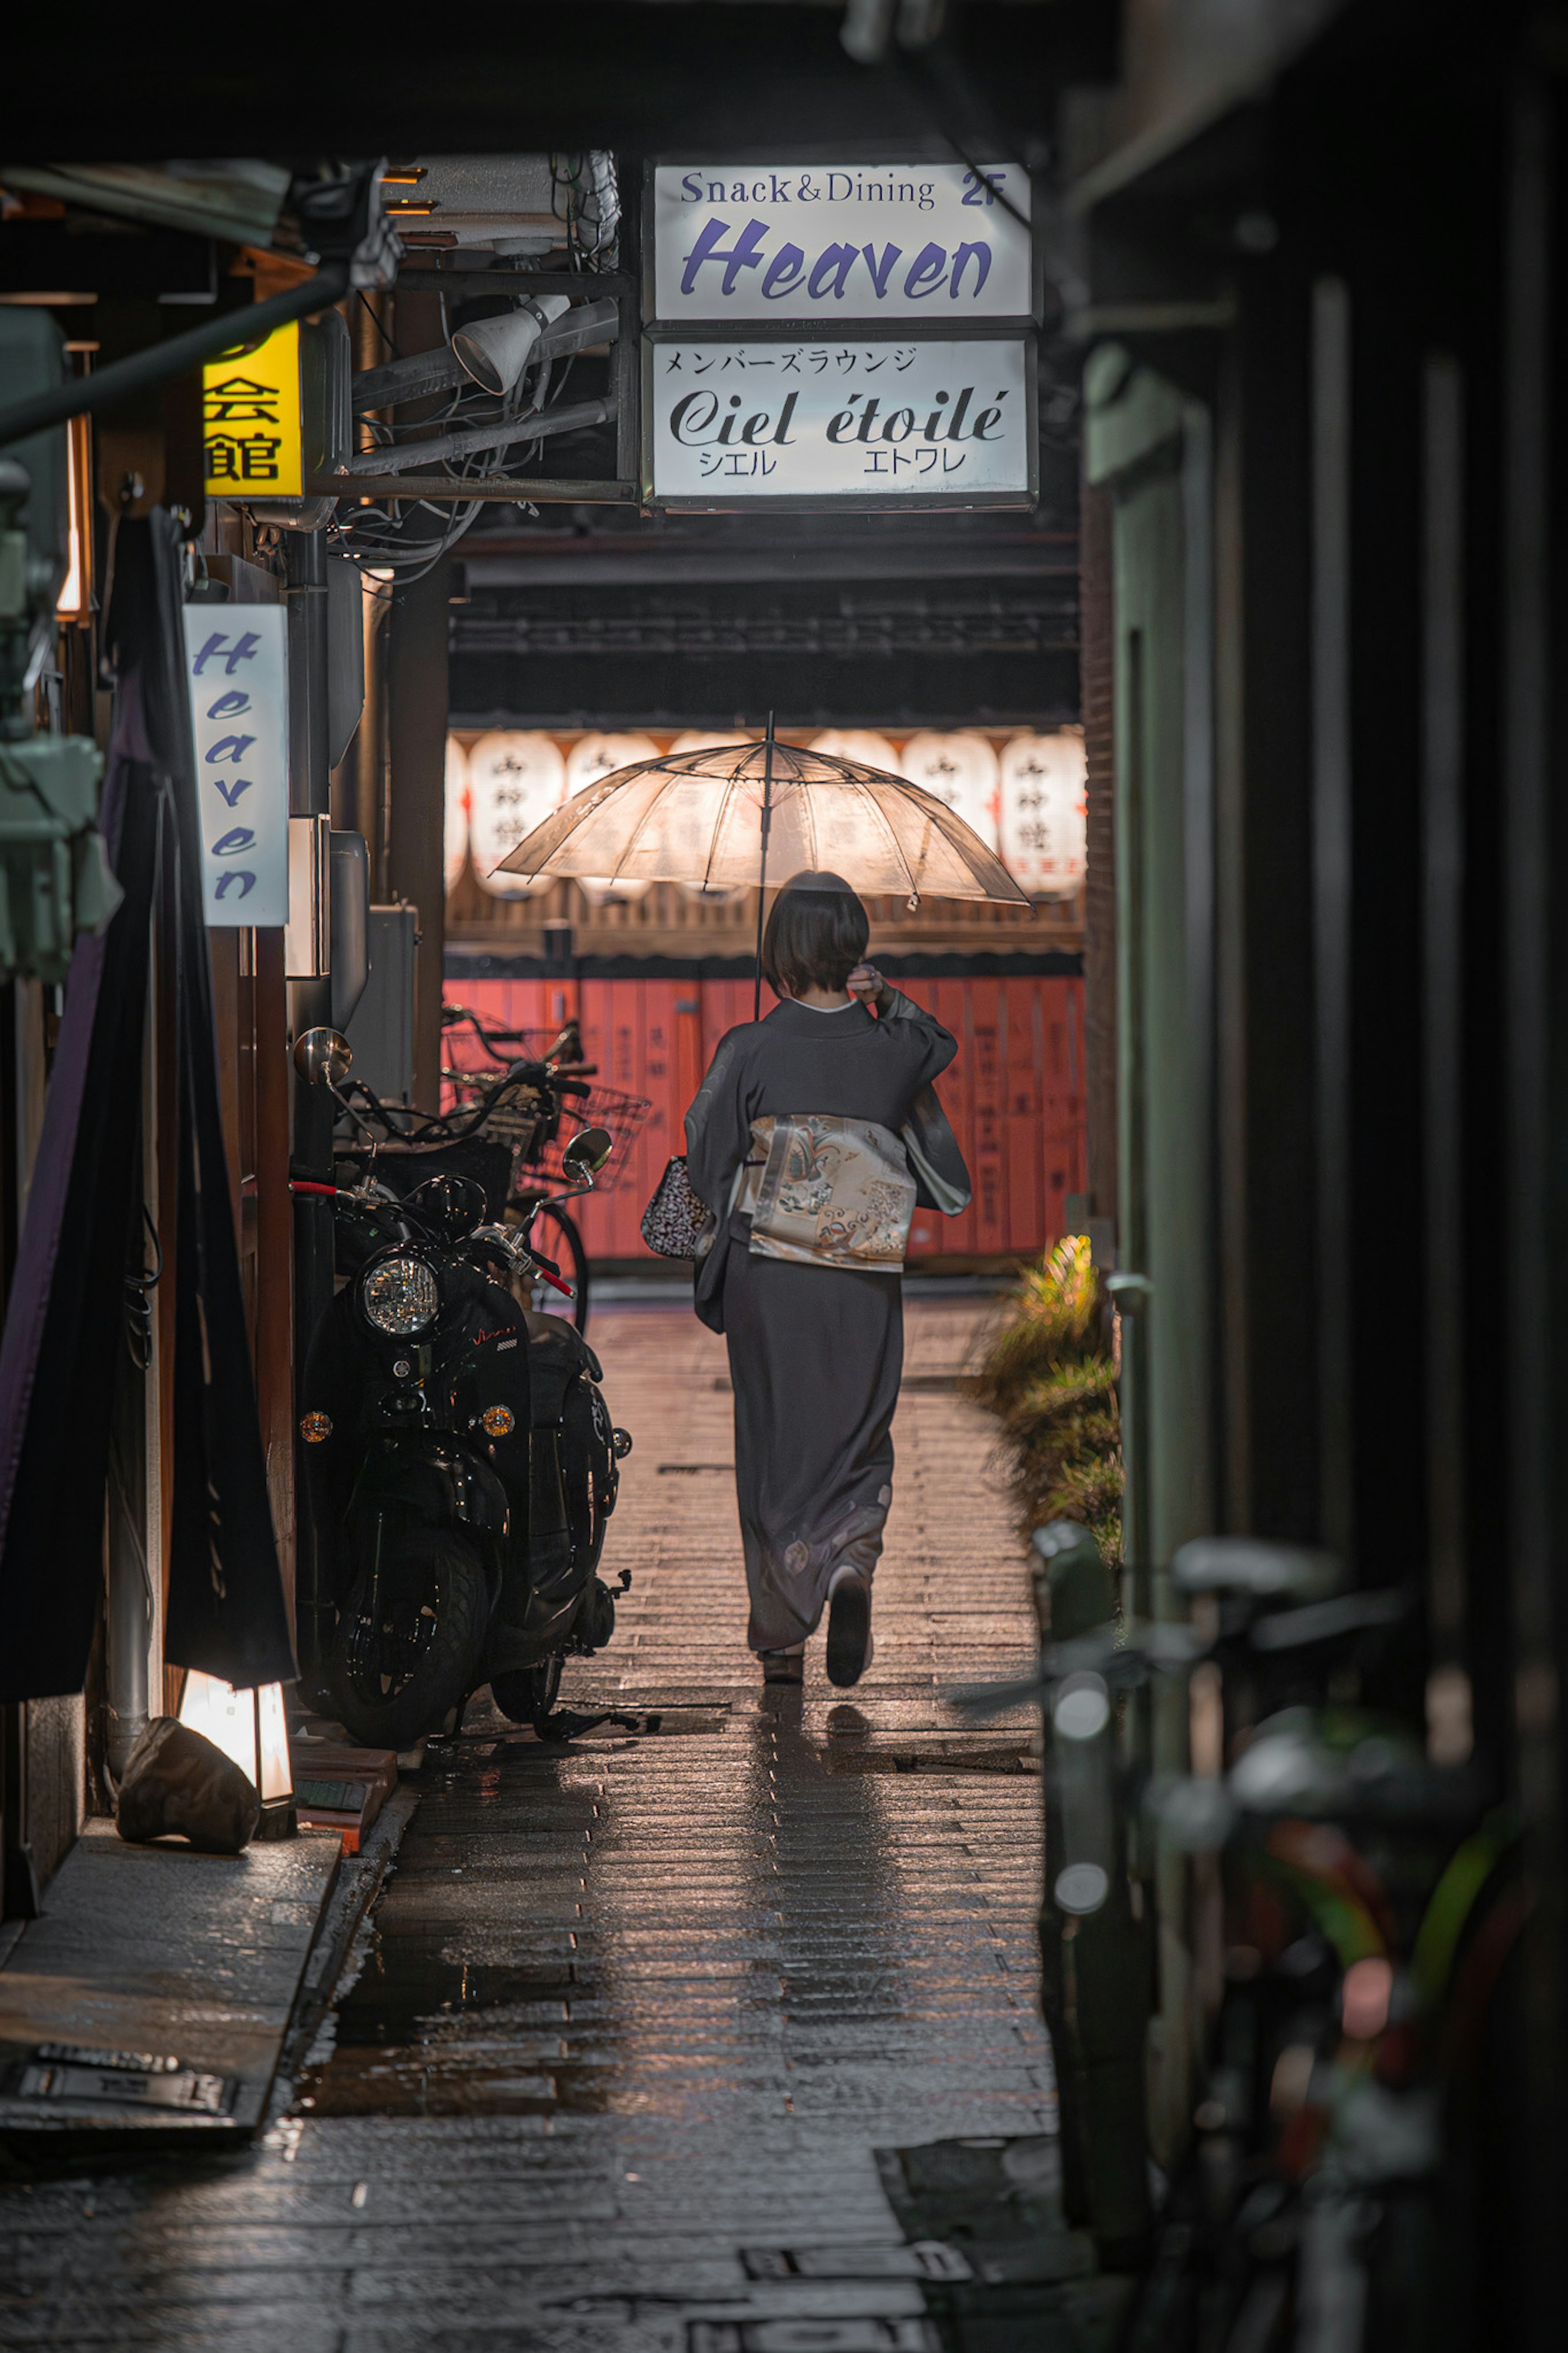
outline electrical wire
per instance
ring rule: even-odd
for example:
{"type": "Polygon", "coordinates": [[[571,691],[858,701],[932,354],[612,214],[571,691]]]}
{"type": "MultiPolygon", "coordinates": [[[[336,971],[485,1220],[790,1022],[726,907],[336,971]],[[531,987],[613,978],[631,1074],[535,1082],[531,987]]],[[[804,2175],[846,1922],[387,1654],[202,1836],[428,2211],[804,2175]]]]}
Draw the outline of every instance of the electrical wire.
{"type": "MultiPolygon", "coordinates": [[[[340,508],[331,527],[334,547],[366,573],[389,570],[405,586],[428,575],[472,526],[485,501],[469,500],[447,508],[420,499],[340,508]],[[435,533],[416,528],[416,517],[433,515],[444,527],[435,533]]],[[[469,384],[459,384],[433,413],[402,427],[380,418],[362,417],[373,448],[412,448],[436,427],[507,422],[560,406],[571,384],[577,353],[569,353],[562,363],[544,355],[523,369],[516,384],[498,398],[469,384]]],[[[619,222],[619,191],[612,156],[592,150],[586,158],[550,159],[554,217],[564,219],[571,269],[581,275],[614,266],[619,222]],[[582,236],[585,221],[594,234],[591,247],[582,236]]],[[[510,446],[499,434],[496,445],[443,463],[442,471],[456,483],[482,480],[505,461],[513,474],[543,465],[543,440],[532,442],[516,459],[505,456],[510,446]]],[[[447,343],[452,335],[445,290],[439,295],[441,332],[447,343]]],[[[386,595],[392,584],[374,582],[372,593],[386,595]]]]}

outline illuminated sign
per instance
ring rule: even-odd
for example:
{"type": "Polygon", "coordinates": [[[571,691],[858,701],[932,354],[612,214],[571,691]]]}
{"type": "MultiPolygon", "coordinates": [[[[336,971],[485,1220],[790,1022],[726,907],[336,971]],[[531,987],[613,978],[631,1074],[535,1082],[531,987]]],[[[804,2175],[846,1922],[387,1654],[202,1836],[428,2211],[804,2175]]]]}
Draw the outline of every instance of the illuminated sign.
{"type": "Polygon", "coordinates": [[[1034,375],[1031,348],[1022,340],[879,341],[864,337],[752,341],[645,341],[645,488],[653,503],[712,509],[765,501],[891,505],[1031,503],[1035,482],[1034,375]]]}
{"type": "Polygon", "coordinates": [[[957,321],[1026,321],[1033,314],[1030,178],[1019,164],[771,165],[659,164],[649,171],[647,321],[918,321],[929,331],[957,321]]]}
{"type": "Polygon", "coordinates": [[[204,432],[206,495],[240,502],[303,495],[303,465],[298,321],[279,328],[254,350],[237,349],[206,364],[203,372],[204,432]]]}
{"type": "Polygon", "coordinates": [[[289,843],[287,615],[282,605],[223,606],[202,604],[184,607],[186,654],[195,752],[199,817],[203,846],[203,893],[205,922],[213,927],[283,926],[289,920],[289,843]]]}

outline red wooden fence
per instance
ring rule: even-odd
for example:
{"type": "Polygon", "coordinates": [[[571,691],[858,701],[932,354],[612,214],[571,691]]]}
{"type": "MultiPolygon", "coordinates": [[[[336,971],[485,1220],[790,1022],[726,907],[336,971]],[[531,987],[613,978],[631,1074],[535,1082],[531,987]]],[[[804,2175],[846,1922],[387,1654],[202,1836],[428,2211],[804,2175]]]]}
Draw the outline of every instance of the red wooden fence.
{"type": "MultiPolygon", "coordinates": [[[[1085,1186],[1082,982],[1068,976],[900,978],[897,985],[942,1020],[959,1040],[959,1053],[938,1089],[971,1171],[974,1196],[969,1210],[953,1219],[918,1210],[911,1233],[910,1260],[1035,1253],[1064,1233],[1067,1195],[1085,1186]]],[[[578,1204],[586,1244],[595,1259],[647,1259],[638,1227],[643,1210],[669,1155],[685,1150],[681,1119],[725,1030],[752,1018],[752,981],[619,978],[574,981],[452,979],[447,991],[499,1029],[554,1030],[572,1013],[579,1017],[586,1060],[598,1064],[600,1082],[650,1100],[653,1106],[616,1191],[578,1204]]]]}

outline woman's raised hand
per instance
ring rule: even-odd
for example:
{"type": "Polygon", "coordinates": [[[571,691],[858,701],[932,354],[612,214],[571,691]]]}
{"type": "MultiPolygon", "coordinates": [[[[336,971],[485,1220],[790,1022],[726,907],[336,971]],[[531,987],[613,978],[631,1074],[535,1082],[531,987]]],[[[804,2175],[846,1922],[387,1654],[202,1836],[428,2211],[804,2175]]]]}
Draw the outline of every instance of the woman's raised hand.
{"type": "Polygon", "coordinates": [[[861,963],[851,971],[845,985],[850,995],[868,1006],[874,1006],[880,1013],[890,1003],[893,992],[882,975],[870,963],[861,963]]]}

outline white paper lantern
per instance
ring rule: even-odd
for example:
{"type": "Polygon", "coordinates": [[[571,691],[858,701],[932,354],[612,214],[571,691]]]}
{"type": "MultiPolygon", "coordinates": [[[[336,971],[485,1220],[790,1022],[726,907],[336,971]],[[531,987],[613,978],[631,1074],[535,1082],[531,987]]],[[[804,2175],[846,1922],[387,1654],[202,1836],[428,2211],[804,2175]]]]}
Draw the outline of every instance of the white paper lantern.
{"type": "MultiPolygon", "coordinates": [[[[616,769],[659,756],[658,744],[642,733],[594,733],[584,735],[567,755],[565,765],[565,796],[567,799],[616,769]]],[[[640,900],[652,886],[648,881],[630,877],[612,881],[605,878],[579,878],[580,885],[591,904],[640,900]]]]}
{"type": "Polygon", "coordinates": [[[1032,897],[1062,898],[1073,894],[1082,884],[1086,869],[1086,759],[1081,729],[1065,729],[1049,734],[1015,736],[1001,753],[1000,855],[1017,881],[1032,897]]]}
{"type": "Polygon", "coordinates": [[[559,747],[547,733],[508,731],[485,734],[471,746],[468,762],[470,846],[476,875],[486,892],[501,898],[524,898],[550,889],[553,878],[494,872],[499,861],[560,806],[564,787],[564,765],[559,747]]]}
{"type": "Polygon", "coordinates": [[[447,735],[446,751],[444,820],[444,868],[446,890],[449,895],[463,872],[468,848],[468,757],[467,749],[456,736],[447,735]]]}
{"type": "Polygon", "coordinates": [[[832,757],[854,762],[896,775],[902,773],[892,745],[883,734],[865,730],[826,730],[813,737],[810,748],[832,757]]]}
{"type": "Polygon", "coordinates": [[[899,773],[947,804],[993,851],[997,849],[999,812],[999,765],[994,747],[983,735],[956,731],[951,733],[921,733],[910,738],[904,746],[899,773]]]}
{"type": "MultiPolygon", "coordinates": [[[[747,744],[760,740],[756,732],[737,728],[727,733],[690,730],[679,735],[670,747],[671,754],[686,754],[747,744]]],[[[734,903],[746,896],[747,885],[703,889],[700,884],[681,883],[681,889],[702,904],[716,906],[734,903]]]]}

